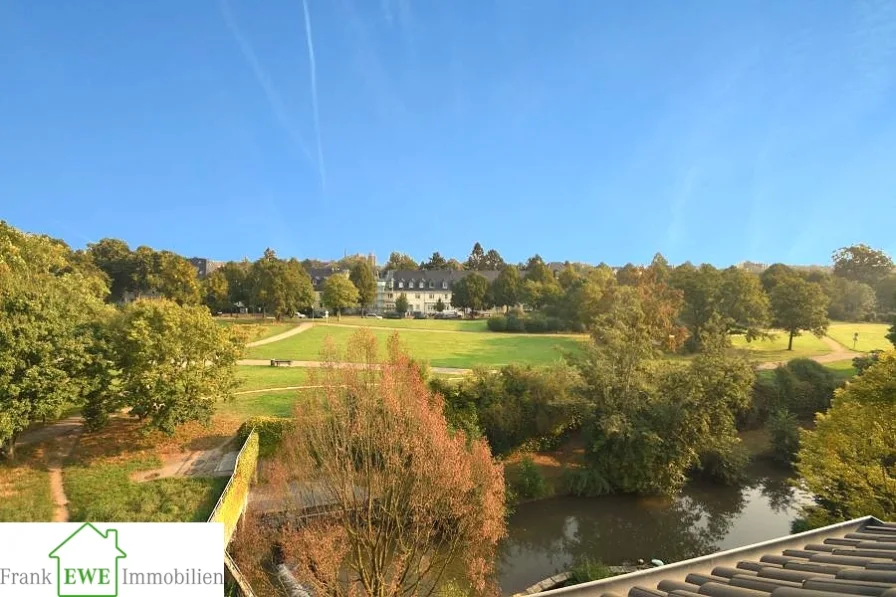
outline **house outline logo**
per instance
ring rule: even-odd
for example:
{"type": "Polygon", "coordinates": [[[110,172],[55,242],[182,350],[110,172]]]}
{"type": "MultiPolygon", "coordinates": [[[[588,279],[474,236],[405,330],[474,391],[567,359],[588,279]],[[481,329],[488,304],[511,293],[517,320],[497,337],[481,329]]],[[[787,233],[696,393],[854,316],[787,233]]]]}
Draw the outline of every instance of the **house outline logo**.
{"type": "Polygon", "coordinates": [[[57,597],[118,597],[119,560],[128,556],[118,546],[118,530],[108,529],[105,534],[90,523],[85,523],[49,553],[49,557],[56,560],[57,572],[57,597]],[[63,566],[63,559],[73,566],[63,566]]]}

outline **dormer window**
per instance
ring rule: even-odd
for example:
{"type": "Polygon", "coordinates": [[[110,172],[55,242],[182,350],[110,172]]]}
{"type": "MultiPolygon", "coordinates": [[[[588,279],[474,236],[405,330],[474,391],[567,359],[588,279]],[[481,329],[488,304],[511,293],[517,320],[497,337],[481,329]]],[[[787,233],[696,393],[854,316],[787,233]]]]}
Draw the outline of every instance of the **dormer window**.
{"type": "Polygon", "coordinates": [[[414,281],[410,281],[409,284],[408,288],[413,289],[414,287],[414,281]]]}
{"type": "Polygon", "coordinates": [[[421,280],[419,283],[418,288],[422,289],[425,288],[425,280],[421,280]]]}
{"type": "Polygon", "coordinates": [[[398,286],[399,289],[403,289],[404,287],[404,283],[403,281],[399,281],[398,286]]]}
{"type": "Polygon", "coordinates": [[[443,281],[442,284],[442,289],[448,289],[448,283],[447,281],[443,281]]]}
{"type": "Polygon", "coordinates": [[[431,279],[429,282],[429,288],[432,289],[435,287],[434,283],[431,279]]]}

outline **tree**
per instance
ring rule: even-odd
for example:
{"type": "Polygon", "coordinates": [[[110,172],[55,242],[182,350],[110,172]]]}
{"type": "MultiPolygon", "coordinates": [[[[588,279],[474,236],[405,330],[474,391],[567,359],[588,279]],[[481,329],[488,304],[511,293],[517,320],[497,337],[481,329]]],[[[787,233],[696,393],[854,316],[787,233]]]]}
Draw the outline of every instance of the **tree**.
{"type": "Polygon", "coordinates": [[[479,270],[483,269],[485,257],[485,251],[478,241],[474,245],[468,258],[463,267],[468,270],[479,270]]]}
{"type": "Polygon", "coordinates": [[[232,329],[217,324],[205,307],[183,306],[166,299],[141,299],[127,305],[112,323],[111,337],[120,373],[120,399],[89,404],[92,417],[101,417],[113,408],[130,407],[130,413],[144,421],[147,427],[171,433],[181,424],[191,421],[209,422],[217,402],[228,399],[236,385],[235,366],[243,348],[242,343],[232,329]]]}
{"type": "Polygon", "coordinates": [[[517,267],[512,265],[505,265],[499,274],[491,284],[490,293],[492,299],[496,305],[504,307],[511,307],[520,303],[522,298],[522,285],[523,281],[517,267]]]}
{"type": "Polygon", "coordinates": [[[354,285],[347,277],[340,274],[335,274],[328,277],[323,285],[322,302],[329,308],[336,312],[337,318],[341,318],[341,310],[353,307],[357,305],[359,301],[359,294],[357,289],[354,285]]]}
{"type": "Polygon", "coordinates": [[[74,256],[66,245],[48,237],[23,233],[0,221],[0,456],[15,457],[15,442],[19,434],[33,423],[57,419],[66,404],[80,404],[107,377],[100,372],[95,330],[108,315],[111,308],[102,303],[108,292],[104,277],[91,278],[73,266],[74,256]]]}
{"type": "Polygon", "coordinates": [[[556,281],[552,271],[547,266],[540,256],[536,254],[527,261],[525,268],[525,280],[535,282],[544,283],[556,281]]]}
{"type": "Polygon", "coordinates": [[[829,309],[829,317],[834,320],[851,321],[861,321],[874,311],[876,300],[875,292],[868,284],[841,277],[834,277],[831,283],[831,295],[829,309]]]}
{"type": "Polygon", "coordinates": [[[264,314],[272,313],[278,321],[283,317],[291,317],[298,311],[310,308],[314,302],[314,291],[308,274],[295,258],[285,261],[278,258],[273,250],[268,248],[264,252],[263,256],[251,265],[246,279],[249,290],[249,301],[253,306],[262,308],[264,314]]]}
{"type": "Polygon", "coordinates": [[[784,280],[793,277],[798,276],[797,272],[785,264],[776,263],[763,270],[760,276],[760,280],[766,292],[770,293],[774,287],[784,280]]]}
{"type": "Polygon", "coordinates": [[[890,274],[880,280],[874,288],[876,292],[878,311],[886,313],[896,312],[896,274],[890,274]]]}
{"type": "Polygon", "coordinates": [[[451,306],[466,311],[468,308],[471,312],[475,313],[489,307],[487,300],[489,292],[489,284],[486,278],[480,274],[473,272],[452,284],[452,291],[451,306]]]}
{"type": "Polygon", "coordinates": [[[487,270],[494,271],[502,269],[506,265],[503,259],[495,249],[490,249],[485,255],[482,261],[481,268],[483,270],[487,270]]]}
{"type": "Polygon", "coordinates": [[[659,252],[654,255],[650,264],[649,269],[653,270],[656,280],[663,283],[667,282],[671,273],[672,269],[667,259],[659,252]]]}
{"type": "Polygon", "coordinates": [[[888,330],[888,332],[885,337],[896,347],[896,320],[893,324],[888,330]]]}
{"type": "Polygon", "coordinates": [[[187,259],[170,251],[160,251],[155,254],[151,290],[182,305],[198,305],[202,299],[196,270],[187,259]]]}
{"type": "Polygon", "coordinates": [[[251,303],[252,291],[250,273],[252,265],[248,260],[238,262],[231,261],[226,263],[214,272],[222,274],[227,283],[228,295],[227,300],[230,306],[241,304],[247,307],[251,303]]]}
{"type": "Polygon", "coordinates": [[[770,322],[770,307],[769,298],[762,286],[758,276],[749,272],[732,266],[722,271],[719,293],[719,312],[725,320],[726,332],[736,331],[744,333],[748,342],[763,335],[770,322]]]}
{"type": "Polygon", "coordinates": [[[454,258],[450,258],[446,263],[445,269],[456,271],[463,271],[464,267],[458,260],[454,258]]]}
{"type": "Polygon", "coordinates": [[[829,323],[827,315],[828,300],[821,288],[818,284],[808,282],[797,276],[784,279],[772,288],[770,299],[774,325],[788,332],[789,336],[788,350],[792,350],[793,337],[799,335],[802,330],[807,330],[819,337],[823,336],[829,323]]]}
{"type": "Polygon", "coordinates": [[[829,411],[816,415],[815,430],[802,432],[802,446],[799,453],[798,470],[807,489],[815,496],[816,506],[835,521],[870,515],[886,520],[896,518],[896,402],[893,398],[896,393],[896,353],[890,352],[881,356],[877,363],[836,391],[832,406],[829,411]]]}
{"type": "Polygon", "coordinates": [[[571,263],[566,262],[563,269],[561,270],[557,276],[557,280],[563,291],[567,291],[579,281],[583,276],[571,263]]]}
{"type": "MultiPolygon", "coordinates": [[[[297,405],[295,417],[304,422],[286,434],[271,464],[272,488],[287,517],[295,517],[306,508],[299,488],[308,487],[334,504],[330,515],[257,537],[257,542],[243,544],[239,536],[233,550],[240,568],[263,576],[263,559],[269,545],[276,542],[298,581],[314,594],[341,597],[360,594],[382,597],[409,595],[431,596],[451,577],[483,595],[494,566],[497,544],[505,534],[503,466],[493,460],[486,441],[451,431],[444,416],[442,398],[429,390],[410,358],[399,349],[397,337],[390,339],[388,360],[382,365],[376,354],[377,340],[363,331],[351,339],[344,361],[361,362],[365,367],[347,368],[334,361],[315,373],[315,383],[324,387],[297,405]]],[[[249,524],[261,529],[260,525],[250,512],[249,524]]]]}
{"type": "Polygon", "coordinates": [[[112,238],[104,238],[97,242],[88,244],[86,253],[95,264],[110,278],[110,300],[118,302],[124,298],[125,292],[133,290],[133,277],[135,264],[132,253],[127,243],[121,240],[112,238]]]}
{"type": "Polygon", "coordinates": [[[436,312],[441,313],[446,309],[446,306],[441,297],[437,299],[434,309],[435,308],[436,312]]]}
{"type": "Polygon", "coordinates": [[[402,293],[396,298],[395,305],[396,312],[403,316],[408,312],[409,304],[406,293],[402,293]]]}
{"type": "Polygon", "coordinates": [[[213,313],[228,310],[232,307],[233,303],[230,302],[230,293],[227,276],[221,270],[216,270],[201,281],[201,287],[203,302],[213,313]]]}
{"type": "Polygon", "coordinates": [[[447,261],[437,251],[433,253],[428,262],[426,262],[421,265],[421,269],[428,270],[440,270],[447,269],[447,261]]]}
{"type": "Polygon", "coordinates": [[[617,271],[616,276],[618,284],[623,285],[632,286],[637,285],[643,272],[643,268],[634,265],[629,262],[617,271]]]}
{"type": "Polygon", "coordinates": [[[417,269],[417,262],[407,254],[392,251],[387,262],[383,267],[383,271],[415,270],[417,269]]]}
{"type": "Polygon", "coordinates": [[[376,277],[370,265],[366,262],[359,262],[354,265],[350,271],[349,278],[358,291],[358,304],[364,309],[375,303],[377,291],[377,284],[376,277]]]}
{"type": "Polygon", "coordinates": [[[873,287],[882,279],[893,272],[894,265],[892,259],[885,252],[874,249],[864,244],[859,244],[838,249],[832,254],[834,275],[851,280],[865,283],[873,287]]]}

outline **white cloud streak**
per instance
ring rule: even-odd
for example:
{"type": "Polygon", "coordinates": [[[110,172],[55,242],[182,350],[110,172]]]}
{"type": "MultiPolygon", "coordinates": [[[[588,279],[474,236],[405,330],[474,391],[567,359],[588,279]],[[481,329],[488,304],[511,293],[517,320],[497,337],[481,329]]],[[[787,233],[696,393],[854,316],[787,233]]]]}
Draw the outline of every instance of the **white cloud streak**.
{"type": "Polygon", "coordinates": [[[314,51],[312,28],[309,10],[307,0],[302,0],[306,38],[308,51],[312,106],[317,146],[318,165],[322,189],[326,189],[326,172],[321,138],[318,97],[316,70],[316,61],[314,51]]]}
{"type": "Polygon", "coordinates": [[[280,96],[267,73],[262,67],[256,55],[249,39],[241,30],[234,19],[228,0],[220,0],[221,11],[227,26],[234,38],[244,58],[249,65],[255,78],[263,90],[268,103],[276,119],[299,147],[307,159],[313,164],[314,159],[298,128],[293,124],[280,96]]]}

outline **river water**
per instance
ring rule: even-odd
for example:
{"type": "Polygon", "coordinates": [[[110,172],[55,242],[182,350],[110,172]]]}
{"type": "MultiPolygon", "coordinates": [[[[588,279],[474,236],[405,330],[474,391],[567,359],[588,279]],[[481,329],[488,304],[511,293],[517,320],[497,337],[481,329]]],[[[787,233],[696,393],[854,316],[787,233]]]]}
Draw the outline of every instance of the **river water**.
{"type": "Polygon", "coordinates": [[[751,471],[752,482],[740,487],[699,484],[690,485],[680,496],[671,499],[616,496],[593,498],[558,497],[518,505],[509,520],[508,537],[502,544],[498,561],[499,582],[504,596],[518,592],[556,573],[568,570],[575,561],[585,558],[611,565],[657,558],[667,563],[736,547],[789,534],[791,521],[795,518],[799,507],[808,498],[791,487],[782,473],[765,467],[755,466],[751,471]]]}

